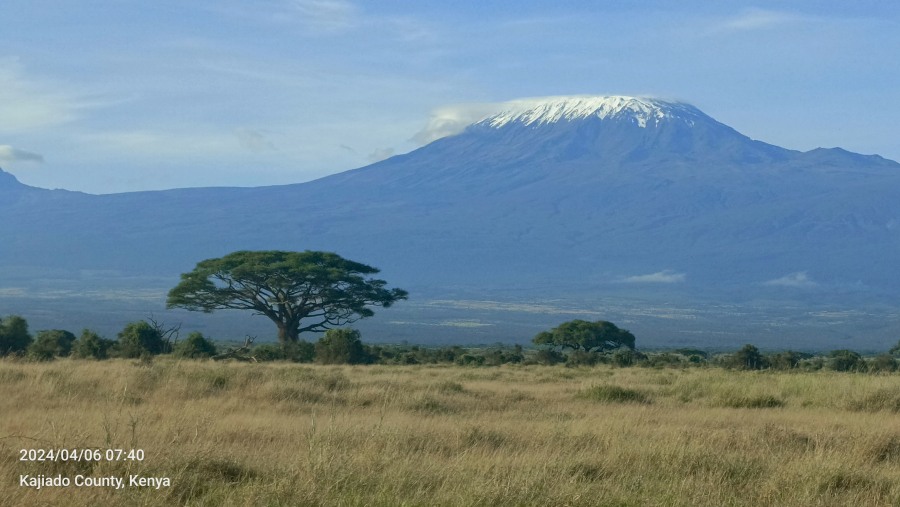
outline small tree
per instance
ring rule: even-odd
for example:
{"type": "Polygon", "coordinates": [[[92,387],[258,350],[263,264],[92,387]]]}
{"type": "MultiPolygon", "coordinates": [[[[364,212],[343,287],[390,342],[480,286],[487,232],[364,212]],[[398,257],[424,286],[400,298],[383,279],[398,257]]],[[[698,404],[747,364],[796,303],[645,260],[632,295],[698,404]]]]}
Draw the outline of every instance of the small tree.
{"type": "Polygon", "coordinates": [[[69,355],[76,339],[75,335],[68,331],[62,330],[47,330],[38,332],[34,340],[28,348],[28,355],[34,359],[43,360],[50,360],[56,357],[64,357],[69,355]]]}
{"type": "Polygon", "coordinates": [[[732,355],[731,359],[731,363],[735,368],[743,370],[759,370],[767,367],[767,363],[764,356],[760,352],[758,348],[750,344],[746,344],[744,347],[732,355]]]}
{"type": "Polygon", "coordinates": [[[634,349],[635,345],[635,336],[628,331],[619,328],[613,323],[606,321],[591,322],[582,320],[573,320],[562,324],[548,331],[543,332],[534,337],[533,342],[538,345],[545,345],[558,346],[564,348],[570,348],[574,351],[581,350],[585,352],[613,350],[622,347],[634,349]]]}
{"type": "Polygon", "coordinates": [[[0,356],[21,353],[27,350],[32,341],[32,337],[28,332],[28,325],[25,319],[16,315],[12,315],[0,321],[0,356]]]}
{"type": "Polygon", "coordinates": [[[206,338],[199,332],[191,332],[185,340],[178,342],[174,349],[174,355],[183,358],[209,358],[217,354],[216,345],[206,338]]]}
{"type": "Polygon", "coordinates": [[[361,341],[359,332],[355,329],[344,328],[340,329],[329,329],[325,334],[315,345],[316,361],[325,364],[363,364],[371,362],[371,358],[361,341]]]}
{"type": "Polygon", "coordinates": [[[88,359],[106,359],[110,348],[116,343],[112,340],[104,339],[94,332],[88,329],[83,329],[81,336],[74,342],[72,350],[72,355],[77,358],[88,359]]]}
{"type": "Polygon", "coordinates": [[[166,343],[158,330],[144,320],[128,323],[125,328],[118,334],[118,342],[116,346],[117,354],[122,357],[129,358],[138,358],[145,354],[155,355],[168,352],[166,343]]]}

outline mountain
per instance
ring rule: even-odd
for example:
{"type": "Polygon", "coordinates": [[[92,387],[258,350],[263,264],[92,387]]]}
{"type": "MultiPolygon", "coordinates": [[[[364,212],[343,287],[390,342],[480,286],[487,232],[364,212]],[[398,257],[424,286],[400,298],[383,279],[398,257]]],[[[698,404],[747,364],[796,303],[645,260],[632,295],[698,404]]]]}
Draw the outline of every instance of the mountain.
{"type": "Polygon", "coordinates": [[[782,332],[813,347],[821,340],[869,340],[874,348],[896,337],[900,272],[894,268],[900,245],[900,163],[834,148],[799,152],[752,140],[688,104],[646,98],[578,96],[516,101],[454,135],[385,161],[303,184],[253,188],[210,188],[100,195],[34,189],[0,172],[0,233],[5,241],[0,253],[0,286],[49,291],[65,286],[75,293],[155,287],[160,295],[198,261],[240,249],[325,249],[378,266],[387,280],[412,292],[412,301],[389,311],[406,322],[434,324],[418,328],[422,333],[467,336],[486,341],[529,338],[533,331],[572,314],[614,316],[655,343],[717,344],[777,339],[782,332]],[[526,331],[515,327],[517,321],[533,322],[526,331]]]}

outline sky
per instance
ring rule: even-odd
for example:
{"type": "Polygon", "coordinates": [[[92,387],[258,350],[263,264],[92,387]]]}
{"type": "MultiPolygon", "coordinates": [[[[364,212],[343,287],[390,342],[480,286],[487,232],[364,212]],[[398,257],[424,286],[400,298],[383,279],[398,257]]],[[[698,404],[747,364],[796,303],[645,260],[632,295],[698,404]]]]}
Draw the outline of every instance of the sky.
{"type": "Polygon", "coordinates": [[[578,94],[650,96],[687,102],[752,138],[798,150],[836,146],[900,161],[900,2],[827,0],[811,1],[566,1],[546,2],[286,0],[2,0],[0,12],[0,167],[28,185],[100,193],[206,186],[256,186],[297,183],[354,168],[415,149],[482,116],[502,102],[521,98],[578,94]]]}

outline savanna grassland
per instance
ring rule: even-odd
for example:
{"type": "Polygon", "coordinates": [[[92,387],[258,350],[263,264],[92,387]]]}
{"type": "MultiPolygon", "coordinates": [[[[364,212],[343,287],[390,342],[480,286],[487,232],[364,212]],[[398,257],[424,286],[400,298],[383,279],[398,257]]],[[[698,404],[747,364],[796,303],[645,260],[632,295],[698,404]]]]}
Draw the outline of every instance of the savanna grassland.
{"type": "Polygon", "coordinates": [[[126,360],[35,363],[0,361],[0,505],[216,505],[580,505],[835,506],[900,505],[900,374],[748,372],[709,368],[672,369],[540,366],[463,367],[459,366],[328,366],[202,362],[158,359],[151,363],[126,360]],[[20,486],[20,475],[144,476],[170,478],[170,487],[126,487],[120,490],[101,487],[33,488],[20,486]],[[143,462],[20,462],[20,448],[144,449],[143,462]]]}

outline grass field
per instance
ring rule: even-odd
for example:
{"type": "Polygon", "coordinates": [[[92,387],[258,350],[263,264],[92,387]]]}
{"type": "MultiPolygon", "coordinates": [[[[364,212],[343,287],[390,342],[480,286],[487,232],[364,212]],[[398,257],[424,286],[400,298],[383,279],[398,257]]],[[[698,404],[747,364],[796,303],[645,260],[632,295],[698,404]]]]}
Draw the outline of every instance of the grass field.
{"type": "Polygon", "coordinates": [[[456,366],[325,366],[199,362],[158,359],[150,365],[124,359],[101,362],[63,360],[45,363],[0,362],[0,505],[486,505],[700,505],[833,506],[900,505],[900,375],[821,373],[740,372],[717,369],[573,368],[541,366],[464,367],[456,366]],[[143,449],[144,461],[20,461],[21,449],[143,449]],[[123,477],[127,487],[21,487],[22,477],[123,477]],[[127,486],[129,475],[169,479],[170,487],[127,486]]]}

